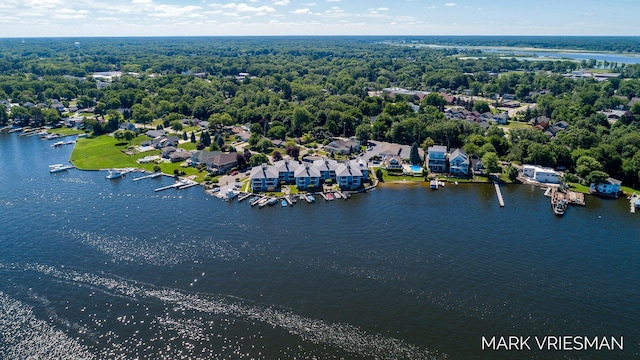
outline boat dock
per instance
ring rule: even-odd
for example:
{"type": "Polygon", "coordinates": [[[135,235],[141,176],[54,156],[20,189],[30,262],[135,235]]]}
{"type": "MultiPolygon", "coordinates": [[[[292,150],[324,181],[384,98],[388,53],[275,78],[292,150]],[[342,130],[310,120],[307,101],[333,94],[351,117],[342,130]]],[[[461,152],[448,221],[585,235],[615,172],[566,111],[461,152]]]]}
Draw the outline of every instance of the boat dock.
{"type": "Polygon", "coordinates": [[[573,205],[577,205],[584,206],[586,205],[585,201],[584,194],[566,189],[561,189],[554,187],[549,187],[545,192],[545,196],[551,197],[552,205],[559,200],[565,200],[568,204],[573,205]]]}
{"type": "Polygon", "coordinates": [[[640,207],[640,196],[639,196],[635,193],[632,194],[632,195],[628,197],[628,198],[630,205],[630,212],[635,214],[636,213],[636,209],[639,205],[640,207]]]}
{"type": "Polygon", "coordinates": [[[288,204],[290,206],[292,206],[294,204],[290,197],[289,196],[285,196],[284,199],[288,204]]]}
{"type": "Polygon", "coordinates": [[[504,207],[505,206],[502,194],[501,195],[501,190],[499,186],[498,182],[494,181],[494,185],[496,193],[500,207],[504,207]]]}
{"type": "Polygon", "coordinates": [[[178,181],[174,183],[174,184],[158,188],[157,188],[153,191],[158,192],[173,188],[179,188],[183,186],[187,185],[189,184],[182,181],[178,181]]]}
{"type": "Polygon", "coordinates": [[[326,201],[329,201],[329,198],[322,192],[317,193],[326,201]]]}
{"type": "Polygon", "coordinates": [[[133,178],[132,181],[137,181],[145,179],[154,178],[158,177],[162,175],[163,174],[159,172],[155,172],[157,173],[154,173],[143,176],[137,178],[133,178]]]}
{"type": "Polygon", "coordinates": [[[245,193],[239,196],[238,197],[238,202],[241,202],[246,199],[254,195],[251,193],[245,193]]]}

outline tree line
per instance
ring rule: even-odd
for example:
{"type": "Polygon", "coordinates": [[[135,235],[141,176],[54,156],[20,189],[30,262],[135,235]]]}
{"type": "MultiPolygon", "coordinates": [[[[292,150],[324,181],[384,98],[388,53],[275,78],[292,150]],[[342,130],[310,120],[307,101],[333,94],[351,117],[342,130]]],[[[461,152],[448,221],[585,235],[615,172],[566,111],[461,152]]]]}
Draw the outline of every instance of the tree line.
{"type": "MultiPolygon", "coordinates": [[[[10,120],[40,125],[56,123],[63,116],[56,110],[27,103],[52,105],[56,101],[68,107],[90,108],[98,120],[91,124],[99,131],[111,131],[123,120],[146,124],[161,118],[165,127],[177,127],[184,117],[209,121],[209,132],[216,140],[224,126],[246,124],[252,131],[251,145],[264,150],[269,148],[263,137],[274,140],[295,138],[307,142],[327,143],[335,136],[356,136],[364,141],[380,140],[426,147],[435,144],[464,149],[473,156],[482,157],[490,153],[503,160],[566,168],[585,181],[595,170],[616,177],[633,186],[640,186],[640,103],[628,108],[629,100],[640,95],[637,65],[629,65],[621,69],[623,77],[601,82],[591,79],[574,80],[561,75],[585,65],[570,61],[531,61],[495,57],[477,58],[462,56],[454,50],[391,46],[375,38],[183,38],[81,39],[77,45],[68,39],[29,39],[26,43],[5,38],[0,55],[0,98],[21,104],[6,112],[0,112],[0,123],[5,124],[10,120]],[[516,119],[526,122],[541,116],[550,118],[552,124],[565,121],[570,127],[552,137],[534,128],[511,129],[508,133],[495,126],[486,128],[467,121],[446,119],[445,102],[439,92],[458,96],[462,93],[489,99],[497,95],[512,94],[517,100],[535,104],[516,119]],[[381,89],[395,87],[432,92],[422,99],[411,95],[391,95],[381,89]],[[97,71],[120,71],[123,75],[110,83],[101,83],[88,75],[97,71]],[[610,123],[600,111],[610,109],[629,110],[615,123],[610,123]]],[[[466,104],[469,109],[487,111],[488,102],[479,101],[475,104],[466,104]]]]}

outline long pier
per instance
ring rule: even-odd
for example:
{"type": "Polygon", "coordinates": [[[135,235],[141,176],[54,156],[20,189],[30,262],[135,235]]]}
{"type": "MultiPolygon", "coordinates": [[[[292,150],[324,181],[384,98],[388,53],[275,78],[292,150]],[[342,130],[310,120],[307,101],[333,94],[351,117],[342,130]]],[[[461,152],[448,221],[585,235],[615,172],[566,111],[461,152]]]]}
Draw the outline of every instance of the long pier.
{"type": "Polygon", "coordinates": [[[157,188],[153,191],[158,192],[173,188],[178,188],[182,186],[186,185],[186,183],[181,181],[178,181],[171,185],[166,186],[158,188],[157,188]]]}
{"type": "Polygon", "coordinates": [[[499,186],[498,182],[494,181],[494,185],[496,193],[500,207],[504,207],[505,206],[502,194],[501,195],[501,190],[499,186]]]}
{"type": "Polygon", "coordinates": [[[137,181],[150,178],[155,178],[162,175],[162,173],[157,172],[155,173],[154,173],[147,175],[136,178],[133,178],[132,181],[137,181]]]}

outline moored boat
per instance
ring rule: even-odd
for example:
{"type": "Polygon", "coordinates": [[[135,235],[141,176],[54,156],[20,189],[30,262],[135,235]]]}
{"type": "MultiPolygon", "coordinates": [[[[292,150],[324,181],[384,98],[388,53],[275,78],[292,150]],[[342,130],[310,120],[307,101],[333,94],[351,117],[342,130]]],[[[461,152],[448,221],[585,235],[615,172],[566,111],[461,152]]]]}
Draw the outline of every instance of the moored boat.
{"type": "Polygon", "coordinates": [[[106,179],[110,179],[111,180],[120,178],[124,175],[123,172],[122,172],[115,170],[109,170],[109,172],[105,177],[106,179]]]}
{"type": "Polygon", "coordinates": [[[563,216],[567,209],[568,205],[567,201],[564,199],[560,199],[555,202],[555,204],[552,204],[553,212],[554,210],[555,215],[559,216],[563,216]]]}
{"type": "Polygon", "coordinates": [[[65,171],[74,167],[71,165],[57,164],[53,164],[55,165],[50,165],[49,168],[50,173],[55,173],[65,171]]]}
{"type": "Polygon", "coordinates": [[[438,189],[438,185],[439,185],[437,180],[431,180],[430,183],[430,188],[434,190],[437,190],[438,189]]]}
{"type": "Polygon", "coordinates": [[[288,206],[288,202],[284,199],[281,200],[281,205],[282,207],[286,207],[288,206]]]}
{"type": "Polygon", "coordinates": [[[253,198],[250,201],[250,206],[254,206],[258,204],[262,199],[261,197],[257,196],[253,198]]]}

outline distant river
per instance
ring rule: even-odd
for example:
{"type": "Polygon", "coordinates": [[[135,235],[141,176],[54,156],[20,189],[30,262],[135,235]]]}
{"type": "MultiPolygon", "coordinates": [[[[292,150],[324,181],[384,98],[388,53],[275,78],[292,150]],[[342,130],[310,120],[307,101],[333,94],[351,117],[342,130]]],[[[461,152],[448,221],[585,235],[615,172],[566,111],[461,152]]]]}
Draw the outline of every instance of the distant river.
{"type": "Polygon", "coordinates": [[[531,358],[630,359],[640,356],[640,214],[630,214],[627,201],[587,197],[587,208],[570,208],[562,219],[554,216],[541,190],[528,186],[503,186],[506,208],[499,208],[493,188],[481,185],[447,186],[436,191],[417,186],[385,186],[347,200],[255,209],[246,202],[223,202],[205,194],[200,187],[155,193],[154,189],[172,182],[171,178],[132,181],[133,173],[116,181],[107,180],[104,173],[78,171],[50,174],[46,166],[67,161],[72,147],[51,148],[51,141],[0,133],[0,359],[201,359],[375,359],[516,359],[531,358]],[[624,351],[481,351],[481,338],[508,335],[536,336],[555,335],[624,337],[624,351]]]}
{"type": "Polygon", "coordinates": [[[426,44],[413,44],[410,46],[434,48],[446,48],[469,49],[480,50],[484,52],[503,54],[506,56],[513,55],[520,55],[534,56],[537,58],[527,58],[527,60],[537,59],[568,59],[580,61],[594,59],[598,61],[607,61],[612,63],[625,64],[640,64],[640,56],[633,54],[627,54],[607,52],[589,52],[569,51],[546,49],[533,49],[514,47],[504,47],[490,46],[486,47],[480,46],[453,46],[426,44]]]}

